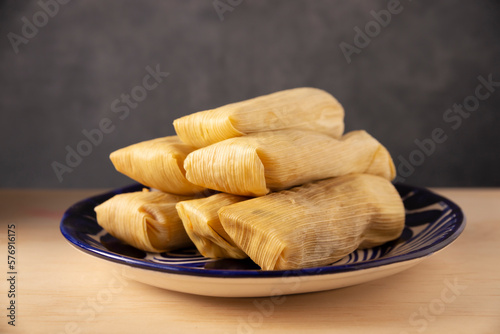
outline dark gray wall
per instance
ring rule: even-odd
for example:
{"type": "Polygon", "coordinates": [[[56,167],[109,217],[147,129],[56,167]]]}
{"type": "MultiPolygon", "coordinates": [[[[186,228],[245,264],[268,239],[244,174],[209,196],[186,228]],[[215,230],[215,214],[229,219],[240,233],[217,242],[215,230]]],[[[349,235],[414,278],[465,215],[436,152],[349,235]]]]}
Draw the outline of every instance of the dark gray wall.
{"type": "Polygon", "coordinates": [[[48,8],[52,17],[42,13],[42,6],[35,1],[0,1],[0,103],[1,187],[114,187],[127,184],[131,181],[115,171],[107,156],[114,150],[137,141],[174,134],[172,121],[179,116],[283,89],[301,86],[312,86],[324,89],[336,96],[346,109],[346,130],[366,129],[389,148],[407,183],[425,186],[500,186],[499,168],[500,87],[478,88],[482,79],[500,82],[500,3],[496,1],[416,1],[402,0],[385,26],[377,25],[372,13],[387,9],[391,1],[251,1],[219,0],[219,11],[227,10],[219,16],[212,1],[73,1],[48,8]],[[66,165],[67,146],[75,150],[85,137],[82,131],[98,128],[103,119],[109,119],[108,130],[90,148],[79,145],[87,154],[59,179],[53,169],[54,161],[66,165]],[[133,108],[120,101],[122,94],[140,93],[147,66],[170,74],[133,108]],[[371,41],[356,39],[357,29],[370,29],[371,41]],[[453,112],[447,109],[469,102],[469,111],[453,112]],[[347,59],[341,50],[348,45],[358,48],[347,59]],[[426,142],[429,151],[422,153],[415,140],[426,142]],[[35,20],[39,26],[36,33],[27,28],[35,20]]]}

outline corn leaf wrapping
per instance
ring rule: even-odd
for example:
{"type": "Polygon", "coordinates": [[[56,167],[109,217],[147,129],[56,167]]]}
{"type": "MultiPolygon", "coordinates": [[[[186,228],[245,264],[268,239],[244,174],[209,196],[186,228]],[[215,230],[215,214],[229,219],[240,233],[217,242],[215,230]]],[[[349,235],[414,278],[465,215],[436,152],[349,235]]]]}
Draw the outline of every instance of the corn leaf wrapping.
{"type": "Polygon", "coordinates": [[[222,227],[217,213],[220,208],[224,206],[240,202],[248,198],[224,193],[219,193],[206,198],[196,199],[179,202],[176,206],[178,213],[182,220],[185,230],[198,250],[203,256],[213,258],[231,258],[240,259],[249,257],[241,250],[237,247],[229,236],[222,227]]]}
{"type": "Polygon", "coordinates": [[[187,178],[190,182],[204,187],[242,196],[261,196],[267,194],[270,190],[277,191],[317,180],[354,173],[365,173],[379,175],[391,181],[395,176],[395,167],[389,152],[375,139],[363,130],[353,131],[345,135],[339,140],[317,132],[296,130],[282,130],[254,134],[242,137],[232,138],[197,150],[189,154],[184,163],[187,178]]]}
{"type": "Polygon", "coordinates": [[[203,191],[205,188],[190,183],[185,177],[185,171],[183,167],[184,160],[188,154],[192,152],[194,148],[181,142],[177,136],[171,136],[140,142],[118,150],[111,153],[110,158],[116,170],[145,185],[169,193],[185,195],[191,195],[203,191]]]}
{"type": "Polygon", "coordinates": [[[344,131],[344,109],[335,98],[325,91],[315,88],[304,87],[286,90],[223,106],[215,109],[198,112],[175,120],[174,125],[176,132],[183,142],[198,148],[207,146],[226,139],[258,132],[285,129],[298,129],[315,131],[327,134],[338,139],[344,131]]]}
{"type": "Polygon", "coordinates": [[[328,265],[342,258],[358,248],[374,247],[399,237],[404,227],[405,213],[401,198],[391,182],[381,177],[365,174],[353,174],[320,181],[284,191],[226,206],[219,210],[219,216],[223,227],[235,243],[256,263],[264,270],[286,270],[328,265]]]}
{"type": "Polygon", "coordinates": [[[192,197],[174,195],[156,191],[148,191],[119,194],[104,202],[95,208],[98,224],[114,237],[139,249],[151,252],[160,252],[188,247],[193,245],[184,228],[175,206],[179,201],[192,199],[192,197]]]}

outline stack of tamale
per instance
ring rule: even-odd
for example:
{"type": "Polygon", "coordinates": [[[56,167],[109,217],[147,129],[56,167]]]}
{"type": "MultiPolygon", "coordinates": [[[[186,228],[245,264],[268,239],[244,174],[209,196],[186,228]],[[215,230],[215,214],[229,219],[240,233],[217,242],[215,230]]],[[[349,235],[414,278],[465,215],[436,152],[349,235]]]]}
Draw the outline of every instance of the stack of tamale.
{"type": "Polygon", "coordinates": [[[314,88],[295,88],[235,103],[185,116],[174,121],[177,136],[159,138],[135,144],[113,152],[110,157],[118,171],[154,190],[117,195],[95,208],[98,223],[112,235],[137,248],[152,252],[160,252],[194,245],[203,256],[214,258],[250,258],[264,270],[287,270],[325,265],[335,262],[358,248],[373,247],[398,238],[403,229],[405,213],[401,199],[391,182],[396,174],[391,156],[384,146],[363,130],[344,133],[344,110],[338,101],[325,91],[314,88]]]}

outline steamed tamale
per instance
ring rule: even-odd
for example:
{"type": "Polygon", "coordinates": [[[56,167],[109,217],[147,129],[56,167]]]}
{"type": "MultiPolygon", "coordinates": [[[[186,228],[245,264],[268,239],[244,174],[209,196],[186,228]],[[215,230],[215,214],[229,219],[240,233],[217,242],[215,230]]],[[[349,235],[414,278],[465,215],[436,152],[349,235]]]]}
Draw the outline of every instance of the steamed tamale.
{"type": "Polygon", "coordinates": [[[118,150],[111,153],[110,158],[116,169],[116,170],[145,185],[165,192],[184,195],[194,194],[203,191],[205,188],[190,183],[185,177],[185,171],[183,167],[183,163],[186,156],[194,150],[194,148],[184,143],[176,136],[170,136],[141,142],[126,147],[118,150]]]}
{"type": "Polygon", "coordinates": [[[264,270],[280,270],[304,268],[331,264],[359,248],[374,247],[399,237],[404,227],[405,212],[401,198],[391,182],[381,177],[367,174],[353,174],[307,184],[303,186],[226,206],[219,210],[219,216],[223,227],[235,243],[239,247],[256,263],[264,270]]]}
{"type": "Polygon", "coordinates": [[[224,193],[219,193],[206,198],[196,199],[179,202],[176,206],[178,213],[182,220],[185,230],[198,250],[203,256],[213,258],[233,258],[240,259],[248,257],[242,250],[238,248],[224,230],[221,224],[217,213],[219,209],[224,206],[240,202],[248,198],[224,193]]]}
{"type": "Polygon", "coordinates": [[[183,142],[198,148],[207,146],[226,139],[258,132],[285,129],[298,129],[315,131],[327,134],[337,139],[342,135],[344,128],[344,111],[342,106],[335,98],[325,91],[315,88],[304,87],[286,90],[227,105],[214,109],[198,112],[175,120],[174,125],[176,132],[183,142]]]}
{"type": "Polygon", "coordinates": [[[189,247],[192,243],[185,230],[176,210],[175,206],[179,201],[192,199],[192,196],[183,196],[168,194],[158,191],[150,191],[146,189],[142,192],[135,192],[119,194],[99,205],[95,208],[98,224],[114,237],[139,249],[151,252],[159,252],[189,247]]]}
{"type": "Polygon", "coordinates": [[[379,175],[391,181],[395,176],[395,167],[388,151],[375,139],[364,131],[354,131],[345,135],[339,140],[318,132],[298,130],[281,130],[258,133],[242,137],[233,138],[196,150],[188,155],[184,164],[187,179],[195,184],[212,189],[243,196],[259,196],[267,194],[270,190],[277,191],[321,179],[355,173],[365,173],[379,175]]]}

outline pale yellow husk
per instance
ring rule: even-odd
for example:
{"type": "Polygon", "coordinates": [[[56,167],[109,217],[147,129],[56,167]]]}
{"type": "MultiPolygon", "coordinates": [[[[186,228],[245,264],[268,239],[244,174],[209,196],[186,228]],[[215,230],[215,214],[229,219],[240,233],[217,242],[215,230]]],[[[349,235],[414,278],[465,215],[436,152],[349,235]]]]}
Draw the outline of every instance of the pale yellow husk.
{"type": "Polygon", "coordinates": [[[227,233],[223,229],[218,216],[217,211],[224,206],[240,202],[249,198],[223,193],[219,193],[206,198],[196,199],[179,202],[176,206],[178,213],[182,220],[185,230],[198,250],[203,256],[213,258],[231,258],[240,259],[248,257],[242,250],[237,247],[227,233]]]}
{"type": "Polygon", "coordinates": [[[365,131],[361,130],[348,133],[339,140],[321,133],[301,130],[281,130],[253,134],[242,137],[233,138],[196,150],[188,155],[184,164],[187,179],[192,183],[212,189],[243,196],[262,196],[271,191],[277,191],[317,180],[354,173],[370,173],[391,180],[395,177],[395,166],[387,149],[365,131]]]}
{"type": "Polygon", "coordinates": [[[122,173],[144,185],[169,193],[185,195],[189,195],[201,192],[204,188],[193,184],[186,179],[183,165],[185,157],[195,149],[184,143],[176,136],[170,136],[141,142],[126,147],[118,150],[111,153],[110,158],[117,171],[122,173]]]}
{"type": "Polygon", "coordinates": [[[158,191],[147,191],[146,189],[142,192],[135,192],[119,194],[95,207],[98,224],[110,234],[124,242],[144,251],[153,252],[160,252],[188,247],[193,245],[184,228],[175,206],[179,201],[191,199],[193,196],[183,196],[168,194],[158,191]]]}
{"type": "Polygon", "coordinates": [[[377,246],[399,237],[404,227],[405,212],[401,198],[391,182],[382,177],[366,174],[353,174],[311,183],[303,186],[226,206],[219,210],[219,216],[223,227],[235,243],[239,247],[256,263],[264,270],[286,270],[328,265],[342,258],[358,248],[377,246]]]}
{"type": "Polygon", "coordinates": [[[243,101],[226,105],[215,109],[198,112],[175,120],[174,125],[176,132],[183,142],[198,148],[207,146],[226,139],[258,132],[286,129],[298,129],[315,131],[327,134],[338,139],[344,131],[344,109],[335,98],[325,91],[315,88],[303,87],[285,90],[243,101]]]}

